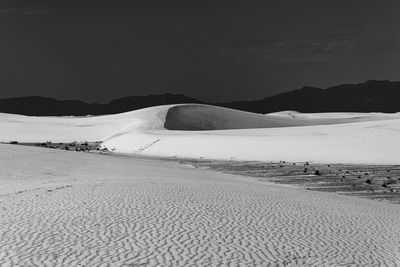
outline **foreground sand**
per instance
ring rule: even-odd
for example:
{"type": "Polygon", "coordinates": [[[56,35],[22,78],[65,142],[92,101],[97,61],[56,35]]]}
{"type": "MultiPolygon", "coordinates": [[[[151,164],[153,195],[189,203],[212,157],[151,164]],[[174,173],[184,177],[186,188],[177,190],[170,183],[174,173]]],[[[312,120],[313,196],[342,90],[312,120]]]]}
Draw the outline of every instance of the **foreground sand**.
{"type": "Polygon", "coordinates": [[[400,265],[400,206],[328,193],[315,192],[258,181],[253,178],[230,175],[160,161],[135,159],[20,146],[0,145],[0,266],[7,266],[178,266],[395,266],[400,265]]]}

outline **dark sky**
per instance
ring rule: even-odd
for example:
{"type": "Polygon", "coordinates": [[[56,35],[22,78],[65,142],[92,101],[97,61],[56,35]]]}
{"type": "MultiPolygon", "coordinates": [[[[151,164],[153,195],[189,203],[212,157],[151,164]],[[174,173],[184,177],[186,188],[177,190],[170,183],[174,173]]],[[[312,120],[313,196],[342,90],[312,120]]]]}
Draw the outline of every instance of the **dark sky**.
{"type": "Polygon", "coordinates": [[[74,98],[92,102],[105,102],[122,96],[156,94],[168,92],[181,93],[209,101],[224,101],[261,98],[306,85],[324,87],[344,83],[356,83],[371,79],[400,80],[400,1],[366,0],[327,1],[321,0],[215,1],[118,1],[114,0],[82,1],[53,0],[41,1],[3,1],[0,5],[0,98],[15,96],[40,95],[66,99],[74,98]]]}

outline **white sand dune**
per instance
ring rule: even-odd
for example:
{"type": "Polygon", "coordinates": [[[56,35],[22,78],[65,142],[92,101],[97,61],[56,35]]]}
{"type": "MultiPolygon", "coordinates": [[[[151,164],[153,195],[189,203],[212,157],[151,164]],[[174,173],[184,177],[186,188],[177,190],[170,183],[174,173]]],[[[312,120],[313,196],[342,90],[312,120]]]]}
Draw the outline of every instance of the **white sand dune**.
{"type": "Polygon", "coordinates": [[[370,113],[333,113],[303,114],[295,112],[285,112],[261,115],[204,105],[187,104],[189,105],[172,105],[155,107],[114,115],[91,117],[31,117],[7,114],[0,114],[0,141],[40,142],[103,141],[105,147],[117,152],[126,153],[139,153],[147,155],[189,157],[198,157],[222,159],[277,161],[281,160],[292,161],[307,161],[337,163],[396,164],[400,163],[400,113],[392,114],[370,113]],[[169,130],[164,127],[172,129],[180,130],[169,130]]]}
{"type": "Polygon", "coordinates": [[[0,266],[400,266],[400,206],[326,193],[309,191],[257,181],[256,179],[225,174],[158,161],[137,159],[0,144],[0,266]]]}

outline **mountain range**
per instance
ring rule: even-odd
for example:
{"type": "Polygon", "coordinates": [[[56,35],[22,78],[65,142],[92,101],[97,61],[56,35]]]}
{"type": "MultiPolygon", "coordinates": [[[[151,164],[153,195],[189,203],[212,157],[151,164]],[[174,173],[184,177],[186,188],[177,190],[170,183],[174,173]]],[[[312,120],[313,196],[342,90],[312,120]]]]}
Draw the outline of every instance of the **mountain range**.
{"type": "Polygon", "coordinates": [[[209,103],[183,95],[177,94],[169,94],[125,97],[113,100],[106,104],[91,103],[92,104],[77,100],[59,100],[51,98],[38,96],[20,97],[0,99],[0,112],[36,116],[67,116],[72,115],[77,116],[94,115],[115,114],[158,105],[188,103],[196,103],[216,105],[240,110],[258,113],[268,113],[285,110],[295,110],[301,112],[384,112],[391,113],[400,111],[400,82],[394,81],[381,81],[371,80],[364,83],[356,84],[344,84],[323,89],[314,87],[305,87],[273,96],[258,100],[246,101],[238,101],[226,103],[209,103]]]}

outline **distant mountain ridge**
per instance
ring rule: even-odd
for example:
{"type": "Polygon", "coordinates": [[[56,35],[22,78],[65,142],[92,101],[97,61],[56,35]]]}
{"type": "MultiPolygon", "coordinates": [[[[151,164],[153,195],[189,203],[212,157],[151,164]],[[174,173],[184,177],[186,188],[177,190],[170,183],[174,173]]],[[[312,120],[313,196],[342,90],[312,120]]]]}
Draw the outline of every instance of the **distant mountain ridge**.
{"type": "Polygon", "coordinates": [[[295,110],[301,112],[384,112],[391,113],[400,111],[400,82],[370,80],[364,83],[356,84],[344,84],[323,89],[312,87],[303,87],[299,89],[258,100],[250,101],[240,101],[223,104],[220,104],[223,106],[258,113],[267,113],[285,110],[295,110]]]}
{"type": "Polygon", "coordinates": [[[53,98],[36,96],[10,98],[0,99],[0,112],[34,116],[77,116],[96,115],[115,114],[153,106],[170,104],[191,103],[204,103],[201,101],[193,98],[178,94],[167,94],[169,93],[161,95],[136,96],[120,98],[113,100],[106,104],[102,104],[96,103],[90,104],[77,100],[58,100],[53,98]]]}
{"type": "Polygon", "coordinates": [[[295,110],[301,112],[386,112],[391,113],[400,111],[400,82],[371,80],[364,83],[356,84],[344,84],[323,89],[312,87],[305,87],[273,96],[258,100],[246,101],[238,101],[226,103],[207,103],[200,100],[179,94],[169,94],[125,97],[113,100],[106,104],[99,104],[95,103],[91,104],[76,100],[57,100],[52,98],[35,96],[10,98],[0,99],[0,112],[36,116],[66,116],[71,115],[76,116],[95,115],[114,114],[159,105],[189,103],[211,104],[246,111],[258,113],[268,113],[285,110],[295,110]]]}

